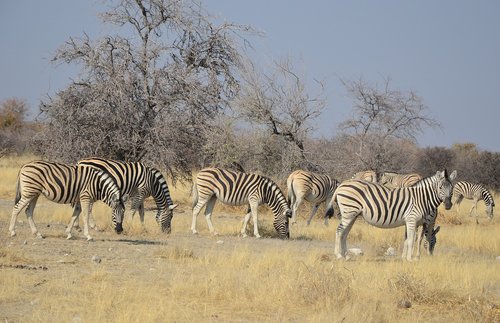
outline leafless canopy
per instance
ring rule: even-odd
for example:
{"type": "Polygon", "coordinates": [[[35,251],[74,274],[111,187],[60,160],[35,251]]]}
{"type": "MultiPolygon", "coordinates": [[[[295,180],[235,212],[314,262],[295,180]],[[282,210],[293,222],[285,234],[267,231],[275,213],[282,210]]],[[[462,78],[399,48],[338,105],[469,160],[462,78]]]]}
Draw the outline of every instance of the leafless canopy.
{"type": "Polygon", "coordinates": [[[308,159],[304,143],[313,130],[312,121],[321,114],[325,104],[323,83],[318,82],[319,92],[313,97],[305,86],[305,77],[297,73],[289,58],[275,62],[269,72],[264,73],[256,69],[254,65],[249,62],[246,66],[243,74],[242,91],[236,102],[237,110],[242,118],[251,124],[265,128],[270,135],[281,137],[289,144],[289,148],[297,150],[301,160],[296,161],[298,166],[306,167],[312,165],[308,159]]]}
{"type": "Polygon", "coordinates": [[[354,100],[353,113],[351,118],[343,122],[339,126],[344,135],[348,137],[358,159],[358,168],[363,169],[373,169],[378,171],[390,164],[395,154],[395,143],[416,142],[416,135],[420,134],[425,127],[440,127],[439,123],[429,115],[429,110],[420,97],[412,91],[406,92],[390,89],[390,78],[386,78],[382,88],[368,84],[362,79],[355,81],[341,81],[354,100]]]}
{"type": "Polygon", "coordinates": [[[111,0],[111,10],[102,14],[103,21],[116,25],[121,34],[106,36],[93,42],[86,34],[79,38],[70,38],[55,54],[53,61],[59,63],[76,63],[82,67],[82,72],[78,79],[41,105],[41,116],[46,118],[48,125],[47,130],[37,143],[40,153],[55,158],[72,161],[84,156],[97,155],[127,160],[140,160],[145,157],[160,167],[171,167],[181,170],[188,170],[208,130],[207,123],[228,106],[228,102],[238,93],[237,71],[240,64],[239,44],[236,40],[243,33],[250,31],[248,27],[225,23],[216,25],[200,4],[194,1],[172,0],[111,0]]]}

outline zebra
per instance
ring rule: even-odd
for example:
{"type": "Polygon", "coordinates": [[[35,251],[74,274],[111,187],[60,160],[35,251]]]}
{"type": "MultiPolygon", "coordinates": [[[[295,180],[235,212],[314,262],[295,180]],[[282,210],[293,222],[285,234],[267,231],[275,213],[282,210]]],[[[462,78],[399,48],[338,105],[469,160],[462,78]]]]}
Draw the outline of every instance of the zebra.
{"type": "Polygon", "coordinates": [[[419,231],[417,227],[416,234],[417,240],[416,238],[417,248],[416,257],[419,258],[420,256],[420,248],[421,243],[422,239],[424,243],[424,248],[427,252],[428,255],[433,255],[433,253],[435,246],[437,242],[437,234],[440,230],[440,225],[435,228],[431,228],[424,224],[422,227],[422,231],[420,235],[419,234],[418,235],[419,231]]]}
{"type": "Polygon", "coordinates": [[[166,180],[159,170],[145,165],[139,162],[126,162],[109,159],[93,157],[80,160],[78,164],[92,167],[106,171],[114,177],[123,195],[128,195],[131,200],[131,209],[129,218],[132,219],[136,211],[139,211],[140,220],[144,228],[144,199],[150,196],[154,198],[157,208],[156,222],[160,225],[162,231],[168,234],[171,232],[171,223],[173,216],[173,211],[178,205],[173,203],[166,180]]]}
{"type": "Polygon", "coordinates": [[[216,201],[219,200],[225,204],[234,205],[238,205],[249,204],[249,209],[245,217],[241,233],[243,237],[246,237],[246,228],[251,215],[252,216],[254,228],[254,235],[257,239],[261,237],[258,230],[257,211],[258,205],[264,203],[270,207],[274,215],[273,224],[281,239],[289,238],[289,218],[293,215],[286,198],[279,187],[271,179],[257,174],[245,173],[209,167],[201,170],[197,175],[193,187],[193,216],[191,229],[193,234],[197,234],[196,227],[196,219],[202,208],[206,205],[205,212],[205,216],[209,230],[212,234],[217,235],[211,220],[211,215],[216,201]]]}
{"type": "Polygon", "coordinates": [[[487,208],[486,213],[491,220],[493,217],[493,209],[495,205],[492,194],[481,184],[476,184],[464,181],[460,181],[455,184],[453,192],[455,201],[454,203],[456,206],[458,212],[460,208],[460,204],[464,198],[473,200],[473,205],[469,212],[469,216],[472,216],[472,211],[474,210],[476,214],[476,223],[478,224],[477,204],[479,200],[483,200],[487,208]]]}
{"type": "MultiPolygon", "coordinates": [[[[313,207],[306,224],[309,225],[317,210],[320,204],[326,201],[330,201],[335,190],[339,184],[338,180],[333,179],[329,176],[320,174],[316,174],[308,171],[300,170],[296,170],[290,174],[287,180],[288,200],[292,208],[292,223],[296,223],[296,216],[297,210],[302,201],[305,200],[313,203],[313,207]]],[[[328,218],[333,216],[333,209],[325,214],[324,221],[325,225],[328,225],[328,218]]]]}
{"type": "MultiPolygon", "coordinates": [[[[440,230],[440,226],[434,227],[435,222],[437,214],[437,209],[429,215],[424,216],[422,220],[417,223],[415,231],[415,240],[417,248],[415,257],[420,258],[422,239],[424,244],[424,248],[427,252],[428,255],[433,255],[434,248],[437,242],[437,234],[440,230]],[[422,226],[422,231],[419,233],[420,226],[422,226]]],[[[405,240],[408,238],[407,231],[405,228],[405,240]]]]}
{"type": "Polygon", "coordinates": [[[377,173],[375,171],[371,170],[365,170],[367,171],[362,171],[355,173],[352,177],[352,179],[357,179],[375,183],[377,183],[378,179],[377,173]]]}
{"type": "Polygon", "coordinates": [[[17,180],[15,203],[12,214],[9,229],[11,237],[16,235],[15,228],[17,216],[22,209],[27,206],[26,215],[33,235],[43,238],[37,229],[33,219],[33,212],[40,194],[44,195],[47,199],[60,204],[70,204],[75,207],[70,223],[65,232],[69,240],[72,236],[71,232],[75,221],[83,209],[84,213],[84,234],[87,240],[92,240],[88,228],[89,215],[93,201],[101,200],[113,209],[113,225],[117,233],[123,232],[122,223],[125,208],[120,191],[113,177],[106,172],[89,167],[64,164],[39,160],[28,163],[22,166],[19,172],[17,180]]]}
{"type": "Polygon", "coordinates": [[[419,222],[423,221],[423,217],[435,211],[442,201],[448,211],[451,207],[452,187],[451,181],[457,176],[455,170],[448,177],[448,171],[437,171],[435,175],[424,179],[417,185],[413,187],[389,189],[382,185],[359,180],[349,180],[340,184],[335,193],[333,199],[337,201],[341,215],[341,220],[336,232],[335,255],[339,258],[345,257],[347,249],[346,238],[356,219],[360,214],[370,224],[382,228],[390,228],[406,225],[407,235],[404,244],[402,257],[411,261],[413,245],[415,240],[415,230],[419,222]]]}
{"type": "Polygon", "coordinates": [[[384,172],[380,177],[379,183],[389,188],[396,188],[409,187],[414,185],[422,179],[420,175],[415,173],[407,174],[399,174],[391,172],[384,172]]]}

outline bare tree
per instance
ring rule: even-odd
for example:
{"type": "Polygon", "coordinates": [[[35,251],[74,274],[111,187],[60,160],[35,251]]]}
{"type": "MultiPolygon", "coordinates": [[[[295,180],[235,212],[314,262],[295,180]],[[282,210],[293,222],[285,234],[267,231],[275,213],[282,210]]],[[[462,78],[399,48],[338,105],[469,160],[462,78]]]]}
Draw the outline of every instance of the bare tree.
{"type": "Polygon", "coordinates": [[[206,124],[227,107],[229,101],[238,93],[239,85],[236,77],[241,58],[237,37],[251,29],[247,27],[226,23],[216,25],[200,3],[193,1],[173,0],[119,0],[110,2],[112,9],[102,14],[104,22],[113,24],[132,35],[127,38],[119,35],[109,36],[93,41],[86,35],[81,38],[70,38],[57,52],[52,61],[58,63],[77,63],[83,67],[81,76],[65,89],[41,104],[42,118],[49,126],[37,143],[40,153],[63,160],[73,161],[84,156],[97,155],[126,160],[140,160],[145,158],[162,168],[189,171],[192,164],[196,162],[204,138],[209,135],[210,127],[206,124]]]}
{"type": "MultiPolygon", "coordinates": [[[[304,144],[313,129],[311,121],[320,115],[325,105],[325,100],[323,96],[323,84],[319,82],[319,94],[311,96],[306,88],[303,77],[297,73],[289,58],[281,61],[274,62],[270,72],[266,73],[260,71],[251,63],[246,64],[243,76],[241,93],[235,104],[241,117],[252,125],[266,129],[270,136],[277,136],[282,138],[289,144],[287,148],[298,150],[298,159],[288,165],[287,172],[296,167],[315,168],[311,162],[304,144]]],[[[280,154],[273,154],[273,158],[279,158],[280,154]]]]}
{"type": "MultiPolygon", "coordinates": [[[[394,139],[416,141],[416,137],[426,127],[440,127],[439,123],[429,115],[429,109],[414,91],[406,92],[390,89],[390,81],[388,77],[381,88],[367,84],[362,78],[356,81],[341,81],[354,100],[353,113],[351,118],[341,123],[339,127],[343,133],[347,135],[358,161],[357,167],[361,169],[372,169],[378,171],[384,170],[393,158],[394,139]]],[[[405,169],[394,169],[403,171],[405,169]]]]}

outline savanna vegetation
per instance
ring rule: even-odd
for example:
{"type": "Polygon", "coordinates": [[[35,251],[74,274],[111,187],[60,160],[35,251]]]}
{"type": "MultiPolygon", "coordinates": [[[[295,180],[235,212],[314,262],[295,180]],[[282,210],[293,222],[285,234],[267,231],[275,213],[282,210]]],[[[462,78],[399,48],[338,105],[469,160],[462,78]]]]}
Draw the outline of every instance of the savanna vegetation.
{"type": "MultiPolygon", "coordinates": [[[[35,210],[35,220],[46,239],[32,238],[27,221],[20,216],[16,237],[10,238],[7,233],[18,167],[33,157],[27,156],[21,158],[3,158],[0,162],[3,177],[0,189],[0,266],[1,273],[0,314],[5,321],[121,321],[133,322],[156,321],[271,321],[358,322],[362,320],[383,322],[418,321],[447,322],[455,320],[462,322],[494,322],[500,319],[500,295],[499,262],[496,258],[500,253],[499,225],[495,218],[491,221],[483,215],[478,226],[467,214],[470,201],[464,201],[461,212],[440,210],[436,225],[442,226],[434,256],[423,254],[419,262],[400,261],[404,228],[378,229],[359,221],[354,225],[348,240],[348,246],[363,249],[363,255],[354,256],[351,261],[335,261],[333,246],[337,220],[333,219],[327,227],[318,219],[309,226],[305,226],[305,216],[309,210],[307,202],[302,205],[298,224],[291,227],[291,240],[283,241],[275,237],[271,213],[264,207],[259,209],[262,239],[243,238],[238,235],[245,209],[216,205],[213,220],[219,236],[210,236],[203,216],[199,218],[199,235],[191,234],[190,185],[179,185],[172,191],[173,199],[181,204],[172,222],[173,227],[171,235],[163,234],[154,220],[155,211],[149,208],[146,213],[145,232],[137,218],[125,220],[125,235],[117,236],[110,226],[110,209],[102,203],[96,203],[94,213],[100,232],[93,233],[95,241],[87,242],[81,233],[73,240],[66,240],[64,230],[71,213],[69,205],[59,205],[41,198],[35,210]],[[386,256],[388,247],[396,248],[396,256],[386,256]]],[[[480,204],[478,212],[484,214],[484,205],[480,204]]]]}
{"type": "Polygon", "coordinates": [[[199,2],[191,1],[109,0],[109,11],[102,13],[103,22],[116,26],[116,33],[94,40],[85,35],[70,38],[54,53],[53,62],[79,65],[82,71],[68,86],[41,102],[36,120],[26,118],[28,107],[22,98],[9,98],[0,102],[0,312],[4,321],[136,321],[284,321],[341,322],[377,321],[500,322],[499,225],[496,218],[490,221],[484,214],[484,204],[479,203],[480,225],[467,216],[471,201],[462,202],[461,212],[440,210],[436,224],[442,226],[434,256],[423,255],[419,262],[402,262],[399,256],[385,255],[390,246],[400,255],[405,228],[380,230],[357,221],[348,237],[348,246],[362,248],[363,255],[354,256],[353,261],[336,261],[332,251],[337,219],[326,228],[319,219],[307,227],[304,220],[310,205],[303,202],[298,224],[291,227],[290,241],[276,240],[270,212],[264,206],[259,211],[264,239],[242,238],[238,236],[245,207],[233,208],[217,204],[212,218],[220,236],[209,236],[205,223],[199,223],[199,235],[193,236],[189,229],[191,221],[191,181],[193,173],[205,166],[219,166],[260,173],[272,177],[282,188],[288,174],[298,168],[325,173],[341,181],[361,170],[416,172],[426,177],[443,168],[458,170],[458,179],[482,183],[494,192],[500,190],[500,153],[484,151],[472,143],[458,143],[450,147],[419,147],[416,137],[427,129],[441,126],[416,91],[394,89],[389,78],[380,83],[363,80],[341,80],[352,98],[352,115],[341,122],[336,136],[329,138],[314,137],[314,122],[326,108],[325,82],[311,83],[295,66],[292,58],[280,58],[262,67],[249,59],[250,38],[261,35],[252,27],[228,22],[218,23],[199,2]],[[117,236],[110,228],[110,209],[98,202],[93,212],[100,230],[92,243],[80,237],[68,241],[63,237],[72,208],[40,199],[35,210],[35,220],[46,239],[31,238],[27,222],[20,218],[16,237],[11,238],[6,234],[14,197],[17,172],[24,163],[38,158],[71,163],[90,155],[144,163],[161,169],[168,179],[173,200],[177,204],[171,235],[162,234],[154,221],[154,210],[147,210],[145,232],[136,219],[125,221],[125,235],[117,236]]]}

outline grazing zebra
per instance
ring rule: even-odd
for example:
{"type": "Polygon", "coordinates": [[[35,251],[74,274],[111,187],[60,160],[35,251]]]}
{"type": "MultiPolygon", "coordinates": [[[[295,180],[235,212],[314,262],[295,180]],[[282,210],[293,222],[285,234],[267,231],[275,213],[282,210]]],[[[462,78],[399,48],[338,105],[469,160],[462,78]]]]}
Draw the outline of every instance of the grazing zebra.
{"type": "Polygon", "coordinates": [[[380,177],[379,183],[389,188],[397,188],[408,187],[412,186],[423,178],[420,175],[415,173],[409,174],[399,174],[391,172],[384,172],[380,177]]]}
{"type": "Polygon", "coordinates": [[[375,183],[377,183],[378,179],[377,173],[375,171],[371,170],[366,170],[368,171],[362,171],[358,172],[353,175],[352,179],[357,179],[375,183]]]}
{"type": "MultiPolygon", "coordinates": [[[[440,230],[440,226],[434,227],[435,222],[437,214],[437,210],[429,215],[424,216],[423,220],[416,224],[415,237],[417,249],[416,254],[416,258],[420,258],[422,239],[424,244],[424,248],[427,252],[428,255],[432,255],[434,249],[437,242],[437,234],[440,230]],[[422,230],[420,234],[419,233],[420,226],[422,226],[422,230]]],[[[407,237],[407,231],[405,228],[405,241],[407,237]]]]}
{"type": "MultiPolygon", "coordinates": [[[[296,223],[296,214],[299,206],[303,200],[313,203],[313,207],[306,224],[309,225],[317,210],[320,204],[326,201],[330,201],[336,188],[339,184],[338,181],[326,175],[318,174],[302,170],[296,170],[290,174],[287,180],[288,198],[290,204],[292,208],[292,223],[296,223]]],[[[325,215],[324,222],[327,226],[329,217],[333,216],[333,212],[328,212],[325,215]]]]}
{"type": "Polygon", "coordinates": [[[411,260],[416,228],[418,224],[422,222],[423,217],[435,211],[441,202],[444,202],[446,210],[451,208],[452,185],[451,181],[456,177],[456,170],[449,177],[446,170],[438,172],[433,176],[424,179],[417,185],[413,187],[389,189],[379,184],[356,180],[349,180],[342,183],[337,189],[334,195],[334,199],[338,203],[341,214],[341,220],[336,232],[335,254],[339,258],[345,257],[347,249],[346,238],[356,219],[360,214],[370,224],[382,228],[391,228],[406,225],[407,235],[404,244],[402,257],[411,260]]]}
{"type": "Polygon", "coordinates": [[[252,216],[254,228],[254,237],[261,238],[258,230],[257,211],[258,205],[264,203],[270,207],[274,215],[274,227],[278,233],[280,238],[289,238],[289,218],[292,214],[287,202],[286,198],[280,189],[271,179],[255,174],[251,174],[232,171],[216,168],[205,168],[198,173],[193,187],[193,219],[191,229],[194,234],[196,234],[196,219],[203,206],[206,205],[205,214],[206,219],[209,229],[212,234],[217,235],[212,223],[211,218],[212,211],[217,200],[230,205],[238,205],[249,204],[249,212],[246,214],[241,232],[244,237],[246,236],[246,228],[251,215],[252,216]]]}
{"type": "Polygon", "coordinates": [[[42,238],[35,225],[33,218],[33,212],[40,194],[44,195],[47,199],[60,204],[70,204],[75,207],[70,224],[65,231],[69,238],[75,221],[83,209],[84,213],[84,234],[88,241],[93,238],[89,235],[88,224],[92,203],[100,199],[113,209],[113,224],[117,233],[121,233],[124,210],[123,201],[118,187],[112,176],[105,172],[90,167],[69,165],[59,163],[42,161],[34,161],[22,166],[18,175],[15,202],[12,214],[9,229],[11,236],[15,236],[15,228],[17,216],[22,209],[27,206],[26,214],[32,233],[38,237],[42,238]]]}
{"type": "Polygon", "coordinates": [[[130,218],[133,219],[134,214],[138,209],[141,223],[144,225],[144,199],[150,196],[154,198],[157,208],[156,220],[161,227],[162,231],[167,233],[171,233],[171,222],[173,215],[173,210],[178,206],[172,202],[167,183],[161,172],[154,168],[148,167],[139,162],[124,162],[101,158],[88,158],[79,161],[77,165],[82,165],[89,166],[106,171],[114,177],[123,195],[128,195],[131,200],[131,207],[130,218]]]}
{"type": "Polygon", "coordinates": [[[455,184],[453,192],[456,207],[458,213],[460,206],[460,204],[464,198],[473,200],[473,205],[469,212],[469,216],[472,216],[472,211],[474,210],[476,214],[476,223],[478,223],[477,204],[479,200],[483,200],[487,208],[486,213],[491,220],[493,217],[493,208],[495,205],[492,194],[481,184],[475,184],[464,181],[460,181],[455,184]]]}
{"type": "Polygon", "coordinates": [[[420,257],[420,247],[422,239],[423,239],[424,243],[424,248],[427,251],[428,255],[433,255],[433,253],[435,246],[437,242],[437,234],[440,230],[440,225],[435,228],[431,229],[429,228],[425,225],[423,225],[422,228],[422,232],[420,236],[418,234],[418,227],[416,232],[417,238],[417,247],[418,245],[416,256],[417,258],[420,257]]]}

